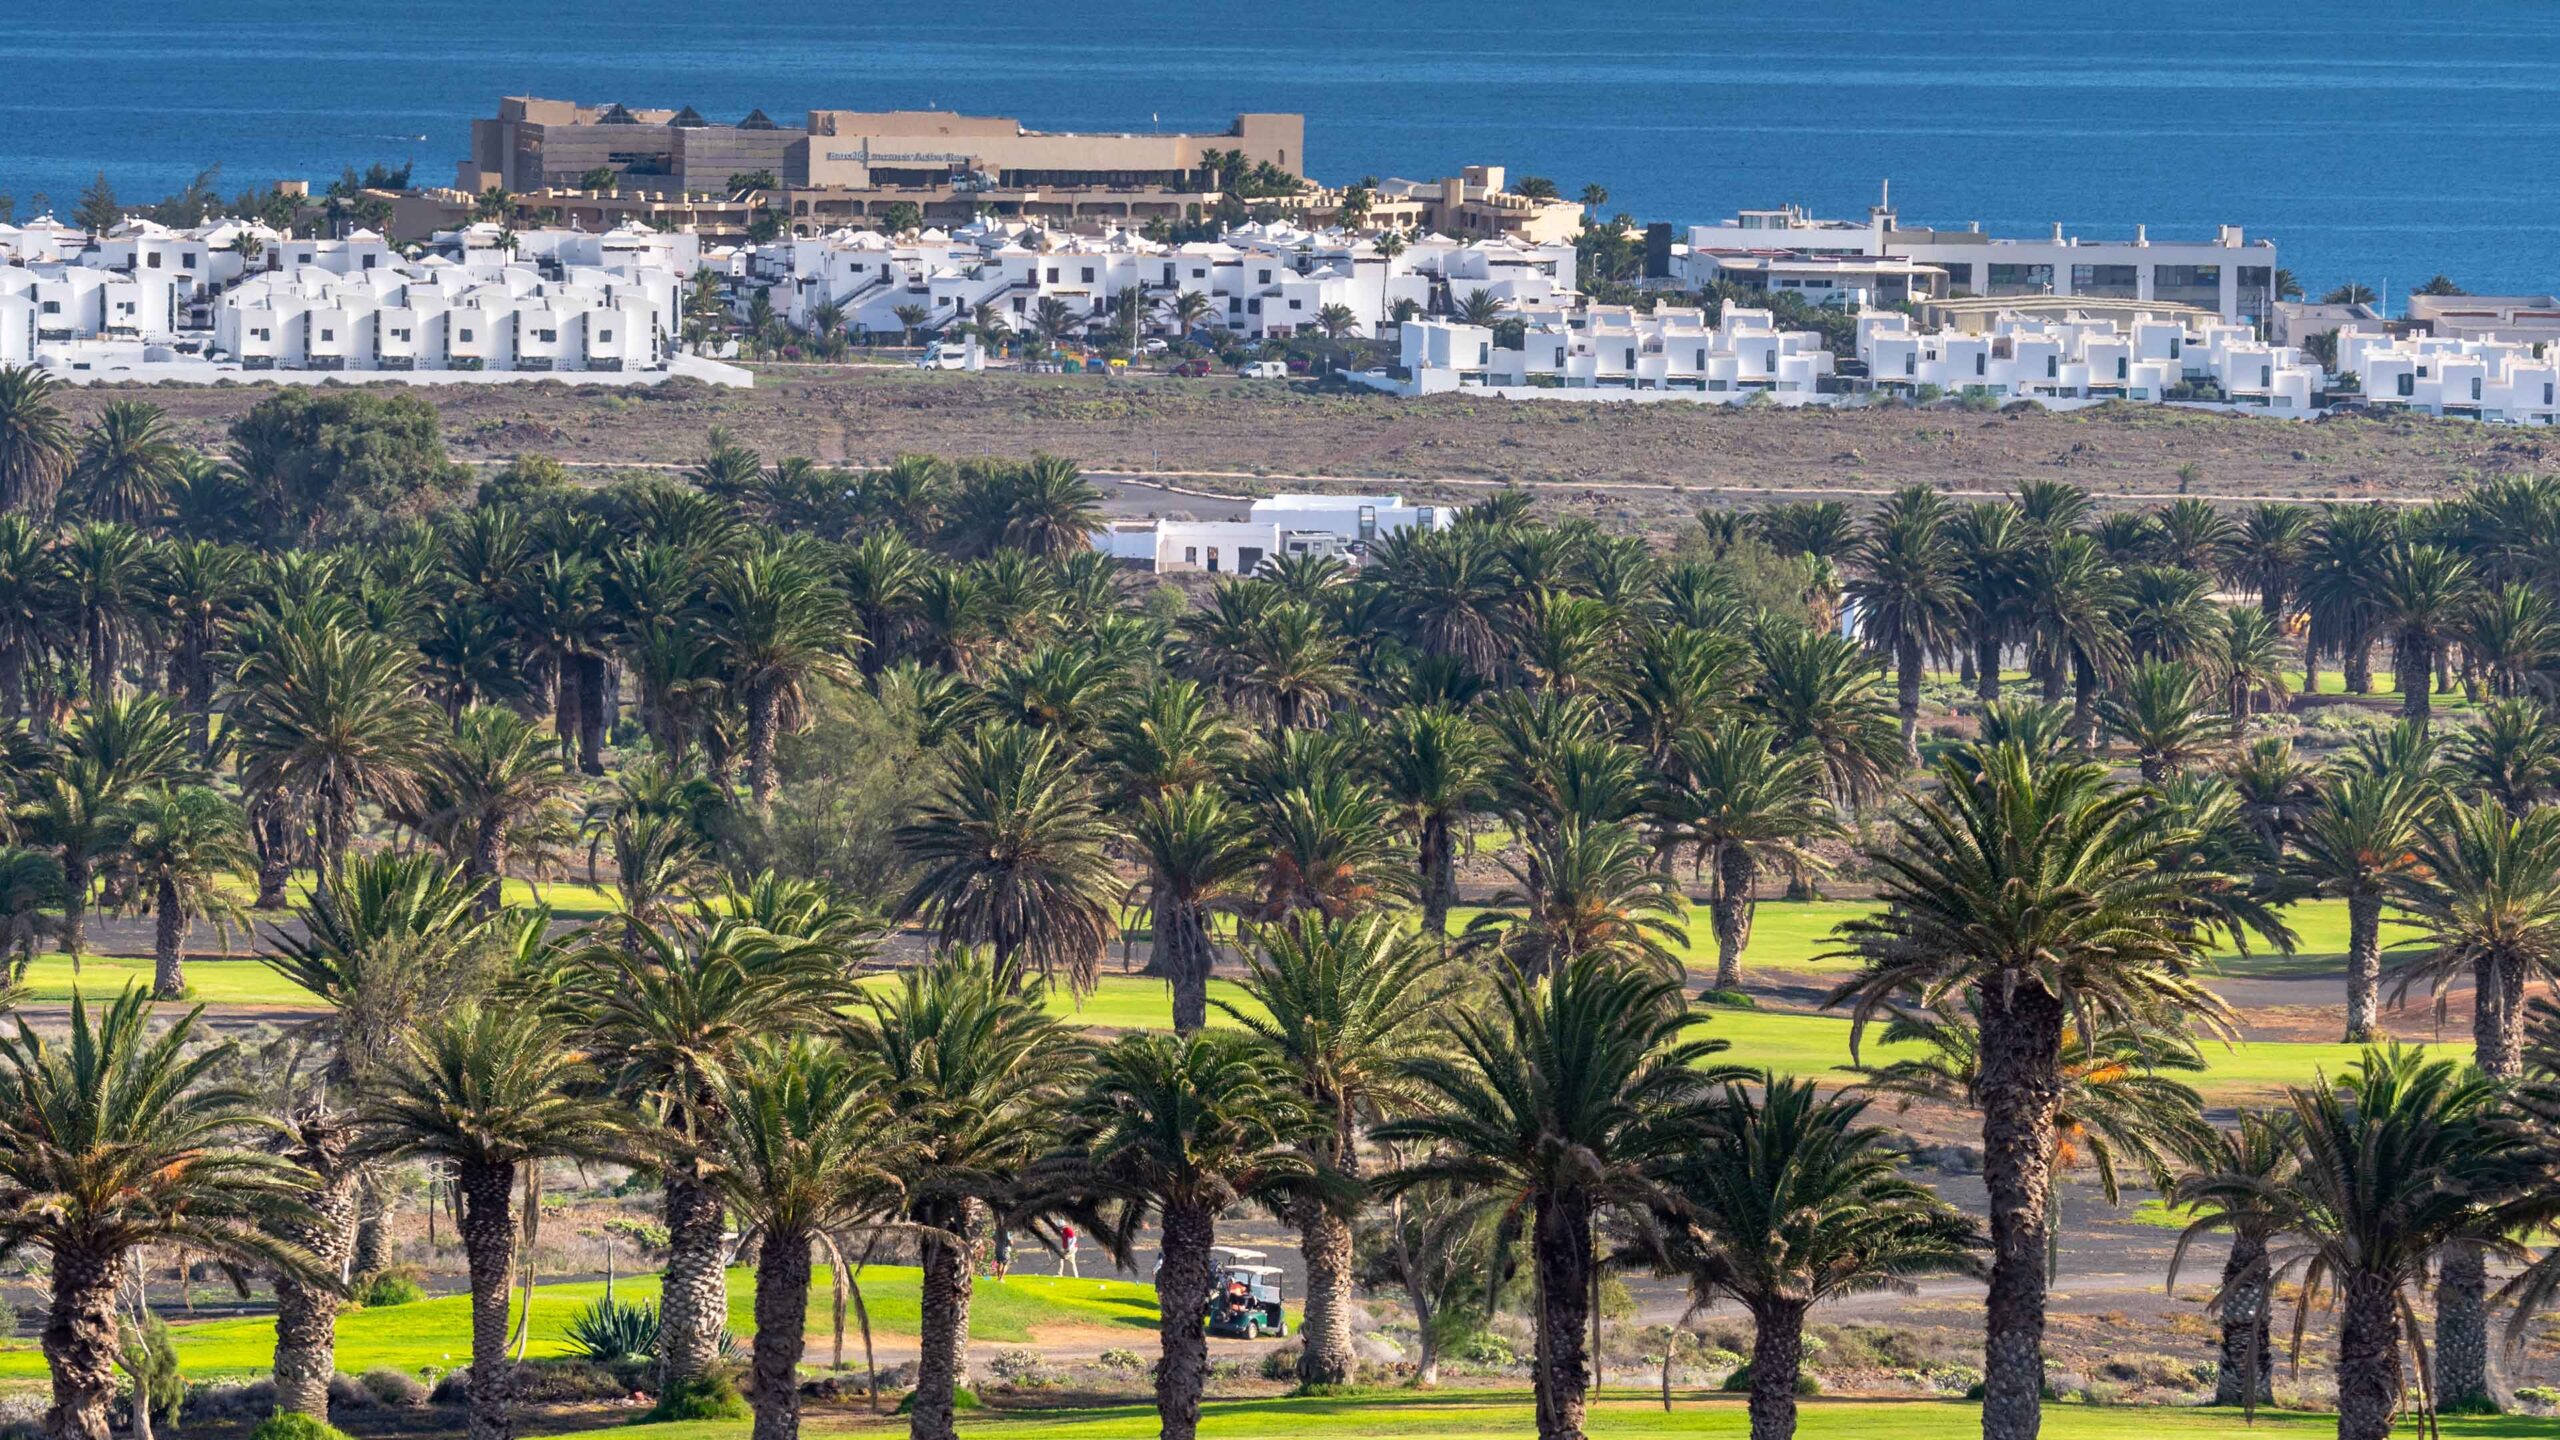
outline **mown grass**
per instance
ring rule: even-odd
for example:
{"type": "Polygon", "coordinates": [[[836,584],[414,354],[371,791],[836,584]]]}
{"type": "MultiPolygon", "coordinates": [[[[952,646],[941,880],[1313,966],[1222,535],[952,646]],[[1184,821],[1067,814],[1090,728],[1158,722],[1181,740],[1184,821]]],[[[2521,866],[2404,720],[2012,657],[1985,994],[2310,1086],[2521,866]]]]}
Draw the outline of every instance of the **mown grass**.
{"type": "MultiPolygon", "coordinates": [[[[225,960],[188,959],[184,974],[193,999],[206,1004],[286,1008],[318,1006],[317,998],[259,961],[245,957],[225,960]]],[[[86,955],[76,972],[68,955],[57,953],[37,956],[25,977],[30,1000],[39,1003],[66,1003],[76,990],[92,998],[111,997],[129,985],[148,990],[155,980],[152,960],[86,955]]]]}
{"type": "MultiPolygon", "coordinates": [[[[535,883],[513,877],[504,883],[504,901],[511,904],[547,903],[559,919],[574,920],[595,918],[614,912],[617,900],[611,886],[565,881],[535,883]]],[[[288,910],[307,901],[316,881],[312,871],[298,871],[287,882],[288,910]]],[[[244,907],[255,898],[255,884],[247,879],[235,878],[221,882],[225,893],[244,907]]],[[[268,918],[284,912],[258,912],[268,918]]]]}
{"type": "MultiPolygon", "coordinates": [[[[1199,1433],[1208,1440],[1272,1440],[1300,1436],[1427,1436],[1455,1440],[1506,1440],[1536,1431],[1532,1402],[1523,1391],[1386,1392],[1348,1397],[1213,1401],[1203,1406],[1199,1433]]],[[[2051,1404],[2044,1409],[2042,1433],[2053,1440],[2301,1440],[2335,1434],[2334,1415],[2260,1410],[2253,1426],[2237,1409],[2103,1408],[2051,1404]]],[[[1981,1433],[1978,1404],[1930,1400],[1884,1401],[1815,1399],[1801,1402],[1797,1434],[1807,1440],[1970,1440],[1981,1433]]],[[[1611,1392],[1591,1407],[1587,1429],[1595,1437],[1676,1436],[1718,1440],[1750,1433],[1741,1397],[1680,1395],[1667,1413],[1656,1398],[1611,1392]]],[[[962,1433],[974,1440],[1152,1440],[1160,1426],[1152,1407],[1134,1405],[1028,1414],[980,1414],[962,1420],[962,1433]]],[[[2499,1440],[2550,1434],[2550,1421],[2529,1416],[2445,1417],[2440,1432],[2450,1440],[2499,1440]]],[[[735,1440],[747,1430],[743,1421],[634,1425],[615,1432],[632,1440],[735,1440]]],[[[851,1427],[855,1418],[811,1414],[803,1430],[851,1427]]],[[[2415,1421],[2403,1433],[2420,1433],[2415,1421]]]]}
{"type": "MultiPolygon", "coordinates": [[[[996,1343],[1029,1344],[1042,1327],[1099,1325],[1129,1328],[1135,1345],[1157,1324],[1153,1288],[1119,1279],[1069,1279],[1017,1274],[1000,1285],[983,1280],[975,1287],[970,1326],[973,1339],[996,1343]]],[[[337,1368],[354,1374],[379,1365],[414,1372],[427,1367],[448,1368],[469,1362],[469,1298],[457,1294],[390,1308],[350,1311],[338,1320],[337,1368]]],[[[268,1316],[173,1324],[180,1363],[191,1379],[264,1374],[273,1364],[274,1324],[268,1316]]],[[[919,1272],[915,1267],[870,1266],[859,1278],[875,1335],[913,1339],[920,1326],[919,1272]]],[[[537,1287],[528,1355],[565,1354],[564,1329],[570,1319],[604,1293],[598,1282],[537,1287]]],[[[740,1268],[729,1273],[729,1324],[742,1338],[753,1331],[753,1275],[740,1268]]],[[[39,1377],[46,1374],[41,1354],[31,1343],[0,1349],[0,1380],[39,1377]]],[[[828,1328],[833,1294],[825,1267],[820,1267],[809,1298],[812,1331],[828,1328]]],[[[655,1301],[660,1281],[652,1274],[617,1282],[616,1299],[655,1301]]],[[[848,1352],[858,1355],[858,1329],[848,1317],[848,1352]]],[[[1024,1255],[1025,1262],[1037,1265],[1043,1257],[1024,1255]]]]}

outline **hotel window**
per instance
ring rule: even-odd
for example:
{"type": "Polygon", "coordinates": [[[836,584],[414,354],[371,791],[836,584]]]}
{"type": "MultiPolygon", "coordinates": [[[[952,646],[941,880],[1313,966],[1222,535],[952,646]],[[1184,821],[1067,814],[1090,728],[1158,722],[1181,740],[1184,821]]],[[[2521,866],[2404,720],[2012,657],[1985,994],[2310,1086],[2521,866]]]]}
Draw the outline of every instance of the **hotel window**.
{"type": "Polygon", "coordinates": [[[2555,404],[2555,385],[2551,382],[2545,382],[2542,404],[2547,407],[2555,404]]]}
{"type": "Polygon", "coordinates": [[[1184,564],[1198,564],[1198,547],[1184,547],[1184,564]]]}
{"type": "Polygon", "coordinates": [[[156,252],[146,255],[146,268],[157,270],[162,268],[162,256],[156,252]]]}
{"type": "Polygon", "coordinates": [[[2397,377],[2397,395],[2404,397],[2410,397],[2414,395],[2414,375],[2404,372],[2397,377]]]}
{"type": "Polygon", "coordinates": [[[1081,269],[1082,283],[1091,284],[1095,279],[1095,271],[1093,267],[1088,266],[1081,269]]]}
{"type": "Polygon", "coordinates": [[[1706,352],[1703,348],[1695,352],[1694,368],[1703,371],[1706,367],[1706,352]]]}
{"type": "Polygon", "coordinates": [[[2483,398],[2483,379],[2475,376],[2470,383],[2470,389],[2471,399],[2476,402],[2483,398]]]}
{"type": "Polygon", "coordinates": [[[196,268],[196,256],[191,253],[181,256],[181,268],[191,270],[196,268]]]}
{"type": "Polygon", "coordinates": [[[2119,356],[2116,361],[2116,378],[2121,381],[2128,378],[2129,368],[2129,361],[2127,357],[2119,356]]]}
{"type": "Polygon", "coordinates": [[[608,343],[612,341],[614,337],[613,332],[608,329],[600,332],[598,337],[599,343],[608,343]]]}
{"type": "Polygon", "coordinates": [[[1047,283],[1056,283],[1059,278],[1059,270],[1055,267],[1047,267],[1045,279],[1047,283]]]}
{"type": "Polygon", "coordinates": [[[1906,377],[1916,375],[1916,352],[1906,352],[1904,359],[1903,371],[1906,377]]]}
{"type": "Polygon", "coordinates": [[[464,329],[458,332],[458,340],[463,343],[469,343],[473,341],[474,337],[474,332],[468,329],[464,329]]]}
{"type": "Polygon", "coordinates": [[[320,333],[320,339],[324,342],[329,342],[334,340],[334,330],[324,329],[320,333]]]}
{"type": "Polygon", "coordinates": [[[2058,378],[2058,356],[2048,356],[2046,367],[2047,379],[2058,378]]]}
{"type": "Polygon", "coordinates": [[[2261,366],[2260,388],[2271,388],[2271,366],[2261,366]]]}
{"type": "Polygon", "coordinates": [[[541,329],[536,332],[536,339],[541,342],[556,342],[556,331],[552,329],[541,329]]]}
{"type": "Polygon", "coordinates": [[[48,300],[43,302],[41,309],[43,314],[57,314],[61,312],[61,306],[60,301],[48,300]]]}
{"type": "Polygon", "coordinates": [[[1975,355],[1975,372],[1978,377],[1987,375],[1987,354],[1977,351],[1975,355]]]}

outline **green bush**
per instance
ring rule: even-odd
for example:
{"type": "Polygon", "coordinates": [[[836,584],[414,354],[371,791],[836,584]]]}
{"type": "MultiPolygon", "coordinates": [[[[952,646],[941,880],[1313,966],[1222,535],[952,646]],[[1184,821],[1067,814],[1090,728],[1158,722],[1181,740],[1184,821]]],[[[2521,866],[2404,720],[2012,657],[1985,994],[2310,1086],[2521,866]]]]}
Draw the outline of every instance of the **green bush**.
{"type": "Polygon", "coordinates": [[[416,1376],[392,1367],[378,1367],[365,1371],[357,1381],[376,1402],[386,1406],[405,1408],[421,1407],[428,1403],[430,1391],[426,1383],[416,1376]]]}
{"type": "Polygon", "coordinates": [[[370,1277],[358,1297],[360,1304],[366,1309],[389,1308],[418,1302],[427,1298],[423,1287],[409,1275],[397,1270],[388,1270],[370,1277]]]}
{"type": "Polygon", "coordinates": [[[602,1297],[579,1311],[566,1325],[563,1337],[575,1354],[603,1365],[619,1364],[634,1356],[648,1356],[655,1350],[659,1329],[657,1308],[645,1302],[620,1302],[602,1297]]]}
{"type": "Polygon", "coordinates": [[[692,1421],[748,1418],[750,1409],[726,1376],[714,1374],[669,1385],[654,1407],[642,1417],[647,1422],[670,1421],[692,1421]]]}
{"type": "MultiPolygon", "coordinates": [[[[1748,1392],[1752,1383],[1752,1366],[1747,1361],[1730,1372],[1720,1387],[1722,1391],[1734,1393],[1748,1392]]],[[[1815,1397],[1821,1394],[1820,1384],[1812,1373],[1800,1370],[1794,1392],[1801,1397],[1815,1397]]]]}
{"type": "MultiPolygon", "coordinates": [[[[955,1385],[953,1391],[953,1407],[955,1411],[973,1411],[982,1408],[982,1402],[973,1389],[964,1385],[955,1385]]],[[[914,1398],[912,1391],[897,1405],[895,1413],[903,1415],[911,1413],[914,1398]]]]}
{"type": "Polygon", "coordinates": [[[249,1440],[352,1440],[346,1433],[318,1419],[300,1413],[277,1411],[250,1432],[249,1440]]]}
{"type": "Polygon", "coordinates": [[[1696,998],[1696,1003],[1713,1007],[1750,1010],[1757,1008],[1757,1002],[1751,995],[1739,989],[1720,989],[1711,987],[1700,992],[1696,998]]]}

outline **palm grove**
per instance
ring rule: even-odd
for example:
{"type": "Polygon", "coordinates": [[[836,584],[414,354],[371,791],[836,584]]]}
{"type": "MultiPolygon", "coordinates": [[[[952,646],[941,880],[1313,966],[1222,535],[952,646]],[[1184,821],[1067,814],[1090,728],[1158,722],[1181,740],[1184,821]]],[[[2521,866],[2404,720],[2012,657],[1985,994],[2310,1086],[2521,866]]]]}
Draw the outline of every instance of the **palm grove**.
{"type": "Polygon", "coordinates": [[[1356,570],[1324,556],[1141,601],[1089,546],[1099,499],[1070,463],[899,462],[858,474],[752,454],[717,432],[691,475],[581,489],[529,458],[469,489],[421,402],[326,390],[262,400],[215,457],[188,450],[148,402],[115,399],[78,424],[43,376],[0,368],[0,689],[12,844],[0,856],[17,975],[49,932],[77,959],[93,911],[154,916],[156,985],[0,1040],[0,1233],[49,1257],[52,1434],[98,1440],[117,1391],[119,1288],[143,1248],[180,1246],[272,1277],[279,1404],[325,1416],[336,1315],[384,1255],[383,1175],[424,1166],[454,1198],[472,1294],[472,1435],[512,1432],[508,1301],[546,1161],[611,1160],[653,1178],[667,1231],[654,1381],[672,1398],[721,1388],[730,1232],[753,1236],[755,1333],[742,1372],[759,1440],[793,1435],[812,1266],[908,1246],[924,1273],[913,1433],[949,1436],[967,1372],[974,1250],[998,1224],[1048,1240],[1073,1223],[1125,1264],[1155,1241],[1163,1433],[1193,1435],[1208,1363],[1200,1323],[1221,1218],[1259,1203],[1299,1229],[1308,1273],[1301,1380],[1351,1383],[1354,1287],[1410,1296],[1430,1384],[1440,1346],[1525,1289],[1540,1434],[1582,1432],[1607,1268],[1654,1271],[1750,1316],[1753,1435],[1790,1435],[1812,1306],[1938,1273],[1986,1280],[1985,1435],[2036,1433],[2058,1166],[2136,1167],[2230,1246],[2216,1289],[2223,1400],[2265,1397],[2279,1295],[2335,1309],[2341,1436],[2376,1440],[2404,1406],[2474,1401],[2486,1390],[2493,1300],[2536,1309],[2560,1268],[2532,1249],[2560,1178],[2560,1013],[2528,996],[2560,966],[2560,627],[2560,484],[2503,480],[2434,507],[2096,512],[2081,491],[2041,481],[1981,506],[1907,489],[1863,517],[1830,502],[1707,515],[1667,553],[1494,496],[1449,529],[1382,540],[1356,570]],[[2473,1065],[2390,1049],[2220,1129],[2181,1080],[2233,1022],[2197,974],[2222,945],[2291,945],[2285,901],[2340,896],[2353,918],[2346,1038],[2372,1042],[2384,994],[2476,992],[2473,1065]],[[1719,1038],[1764,893],[1808,894],[1844,861],[1881,902],[1836,938],[1858,969],[1830,1003],[1923,1051],[1832,1090],[1766,1071],[1719,1038]],[[234,1050],[150,1003],[184,999],[188,926],[243,912],[293,913],[264,958],[323,1003],[278,1049],[234,1050]],[[2383,648],[2406,717],[2319,764],[2250,724],[2326,663],[2367,691],[2383,648]],[[1913,1179],[1874,1104],[1923,1097],[1980,1115],[1987,1230],[1913,1179]],[[1112,943],[1140,939],[1173,1000],[1174,1032],[1093,1041],[1043,1003],[1092,991],[1112,943]],[[508,900],[504,882],[583,852],[618,908],[584,928],[508,900]],[[1702,889],[1718,967],[1705,996],[1683,987],[1683,877],[1702,889]],[[1509,877],[1483,904],[1461,904],[1458,870],[1481,848],[1509,877]],[[2424,936],[2387,974],[2378,927],[2388,907],[2424,936]],[[2470,723],[2432,718],[2459,689],[2470,723]]]}

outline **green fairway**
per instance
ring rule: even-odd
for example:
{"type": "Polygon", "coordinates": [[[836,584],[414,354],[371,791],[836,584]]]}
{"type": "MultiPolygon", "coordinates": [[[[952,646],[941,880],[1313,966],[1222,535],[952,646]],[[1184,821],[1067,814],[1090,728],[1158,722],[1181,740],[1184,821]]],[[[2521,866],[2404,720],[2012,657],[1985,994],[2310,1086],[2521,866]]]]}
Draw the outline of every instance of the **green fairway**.
{"type": "MultiPolygon", "coordinates": [[[[1142,1343],[1157,1321],[1152,1287],[1119,1279],[1066,1279],[1018,1274],[1000,1285],[982,1279],[975,1288],[970,1318],[972,1338],[990,1342],[1028,1344],[1040,1327],[1100,1325],[1129,1328],[1132,1344],[1142,1343]]],[[[408,1371],[468,1363],[469,1297],[456,1295],[391,1308],[350,1311],[338,1320],[338,1368],[351,1374],[381,1365],[408,1371]]],[[[180,1364],[193,1379],[258,1374],[273,1366],[274,1324],[270,1317],[252,1317],[173,1325],[180,1364]]],[[[871,1266],[862,1271],[862,1290],[875,1335],[913,1337],[919,1329],[919,1271],[913,1267],[871,1266]]],[[[600,1282],[539,1287],[535,1298],[529,1355],[564,1354],[562,1334],[569,1319],[604,1292],[600,1282]]],[[[728,1274],[730,1327],[741,1338],[753,1331],[753,1275],[737,1268],[728,1274]]],[[[0,1380],[44,1375],[42,1354],[30,1342],[0,1350],[0,1380]]],[[[823,1266],[811,1288],[810,1328],[821,1332],[830,1325],[831,1289],[823,1266]]],[[[656,1300],[660,1283],[655,1275],[626,1279],[614,1287],[618,1300],[656,1300]]],[[[848,1318],[848,1347],[858,1347],[858,1329],[848,1318]]],[[[1025,1263],[1037,1267],[1048,1257],[1025,1252],[1025,1263]]],[[[813,1364],[828,1357],[813,1350],[813,1364]]]]}
{"type": "MultiPolygon", "coordinates": [[[[188,959],[184,976],[196,1000],[206,1004],[275,1007],[317,1007],[317,999],[261,962],[246,958],[229,960],[188,959]]],[[[40,955],[27,970],[28,998],[37,1003],[67,1003],[76,988],[92,998],[111,997],[129,985],[150,989],[155,971],[150,959],[113,959],[92,955],[84,958],[76,977],[68,955],[40,955]]]]}
{"type": "MultiPolygon", "coordinates": [[[[1532,1403],[1524,1391],[1400,1392],[1339,1398],[1211,1401],[1202,1407],[1200,1434],[1210,1440],[1260,1440],[1302,1436],[1426,1436],[1449,1440],[1505,1440],[1536,1432],[1532,1403]]],[[[2337,1432],[2334,1415],[2260,1410],[2252,1426],[2238,1410],[2182,1408],[2108,1408],[2048,1403],[2041,1432],[2052,1440],[2155,1440],[2314,1440],[2337,1432]]],[[[1955,1401],[1872,1401],[1815,1399],[1801,1402],[1797,1435],[1809,1440],[1968,1440],[1981,1434],[1979,1405],[1955,1401]]],[[[1590,1407],[1588,1432],[1596,1437],[1651,1436],[1742,1437],[1749,1433],[1742,1397],[1681,1395],[1667,1414],[1657,1399],[1614,1391],[1590,1407]]],[[[975,1440],[1149,1440],[1160,1432],[1154,1409],[1134,1405],[1028,1414],[964,1416],[961,1433],[975,1440]]],[[[2530,1416],[2444,1417],[2440,1432],[2450,1440],[2493,1440],[2550,1434],[2550,1420],[2530,1416]]],[[[746,1434],[746,1421],[634,1425],[615,1432],[635,1440],[738,1440],[746,1434]]],[[[812,1415],[803,1430],[826,1429],[837,1417],[812,1415]]]]}
{"type": "MultiPolygon", "coordinates": [[[[514,877],[504,882],[503,898],[509,904],[545,903],[551,906],[556,916],[566,920],[592,919],[615,912],[618,900],[610,886],[561,881],[530,882],[514,877]]],[[[315,882],[311,871],[297,871],[287,882],[288,909],[306,902],[315,882]]],[[[223,882],[224,891],[244,906],[255,898],[255,885],[248,880],[236,878],[223,882]]]]}

